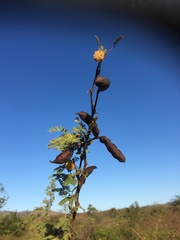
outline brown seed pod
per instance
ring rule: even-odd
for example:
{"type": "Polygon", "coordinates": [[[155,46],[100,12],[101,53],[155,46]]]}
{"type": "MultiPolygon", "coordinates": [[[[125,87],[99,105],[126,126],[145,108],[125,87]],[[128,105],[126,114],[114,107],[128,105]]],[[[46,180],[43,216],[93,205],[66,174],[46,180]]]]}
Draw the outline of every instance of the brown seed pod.
{"type": "Polygon", "coordinates": [[[98,88],[98,91],[103,91],[107,90],[110,85],[110,80],[102,76],[98,76],[95,80],[95,84],[98,88]]]}
{"type": "Polygon", "coordinates": [[[78,182],[79,186],[81,186],[85,183],[86,179],[87,178],[83,175],[81,175],[78,182]]]}
{"type": "Polygon", "coordinates": [[[95,137],[97,138],[100,132],[100,131],[96,122],[95,122],[93,127],[91,129],[92,132],[95,137]]]}
{"type": "Polygon", "coordinates": [[[116,145],[112,143],[110,139],[109,139],[105,136],[100,136],[99,139],[101,143],[105,144],[105,147],[106,145],[108,151],[111,153],[113,157],[117,159],[120,162],[125,162],[126,159],[122,153],[116,146],[116,145]]]}
{"type": "Polygon", "coordinates": [[[82,120],[88,125],[91,123],[92,119],[92,117],[87,113],[83,111],[77,113],[82,120]]]}
{"type": "Polygon", "coordinates": [[[124,36],[122,36],[118,36],[115,40],[113,44],[114,44],[114,48],[115,46],[123,37],[124,36]]]}
{"type": "Polygon", "coordinates": [[[50,160],[51,163],[62,164],[63,164],[70,160],[73,154],[73,149],[71,148],[67,148],[67,149],[58,155],[55,159],[55,160],[52,161],[50,160]]]}
{"type": "Polygon", "coordinates": [[[93,118],[87,113],[83,111],[77,113],[82,120],[89,126],[91,123],[91,126],[90,127],[92,132],[95,137],[98,137],[100,130],[99,132],[98,126],[96,122],[92,122],[93,118]]]}
{"type": "Polygon", "coordinates": [[[93,170],[97,168],[96,166],[92,166],[85,168],[85,170],[83,172],[85,176],[86,174],[86,177],[90,175],[93,171],[93,170]]]}
{"type": "Polygon", "coordinates": [[[78,183],[80,187],[85,183],[86,179],[86,177],[88,177],[93,171],[93,170],[97,168],[96,166],[92,166],[85,168],[85,170],[84,170],[82,175],[80,177],[78,183]]]}

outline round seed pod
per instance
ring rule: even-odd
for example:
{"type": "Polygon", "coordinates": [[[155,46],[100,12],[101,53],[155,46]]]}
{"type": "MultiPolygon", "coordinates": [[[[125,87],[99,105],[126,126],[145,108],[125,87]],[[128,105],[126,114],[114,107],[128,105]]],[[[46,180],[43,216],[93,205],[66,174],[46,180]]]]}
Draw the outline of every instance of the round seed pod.
{"type": "Polygon", "coordinates": [[[95,85],[97,86],[99,91],[103,91],[107,90],[110,85],[110,80],[102,76],[98,76],[95,80],[95,85]]]}
{"type": "Polygon", "coordinates": [[[69,171],[73,171],[71,170],[75,169],[75,163],[73,161],[69,160],[70,161],[67,161],[65,165],[67,170],[69,171]]]}

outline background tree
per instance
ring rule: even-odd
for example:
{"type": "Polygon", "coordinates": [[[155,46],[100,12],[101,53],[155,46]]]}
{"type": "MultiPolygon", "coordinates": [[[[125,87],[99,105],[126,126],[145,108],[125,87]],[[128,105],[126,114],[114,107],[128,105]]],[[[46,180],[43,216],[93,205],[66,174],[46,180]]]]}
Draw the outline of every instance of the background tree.
{"type": "Polygon", "coordinates": [[[95,207],[94,208],[92,204],[89,204],[87,209],[87,213],[88,215],[92,215],[93,213],[97,212],[97,209],[95,207]]]}
{"type": "Polygon", "coordinates": [[[170,204],[174,206],[176,206],[180,205],[180,195],[176,195],[175,197],[171,199],[170,204]]]}
{"type": "Polygon", "coordinates": [[[1,182],[0,185],[0,209],[6,204],[8,199],[8,195],[3,186],[1,182]]]}

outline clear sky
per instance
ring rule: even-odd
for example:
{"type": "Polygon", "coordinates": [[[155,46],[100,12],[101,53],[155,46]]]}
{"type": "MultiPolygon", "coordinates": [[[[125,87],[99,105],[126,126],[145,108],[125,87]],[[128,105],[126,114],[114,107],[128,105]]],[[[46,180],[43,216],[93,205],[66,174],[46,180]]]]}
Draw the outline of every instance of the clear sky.
{"type": "MultiPolygon", "coordinates": [[[[81,111],[90,112],[90,103],[87,91],[90,89],[97,65],[92,56],[97,47],[94,35],[98,35],[104,48],[110,48],[116,37],[122,35],[127,36],[120,41],[114,50],[109,53],[102,65],[101,75],[105,76],[111,80],[111,85],[109,89],[101,94],[98,102],[97,111],[99,115],[98,123],[100,130],[100,135],[106,135],[124,154],[126,158],[126,163],[120,163],[112,157],[103,145],[96,141],[89,150],[88,159],[89,165],[94,165],[98,167],[87,180],[81,192],[80,202],[85,209],[90,203],[99,210],[127,207],[135,201],[141,206],[157,203],[165,203],[175,196],[180,194],[180,73],[180,49],[176,33],[165,25],[150,19],[125,16],[109,15],[105,12],[99,13],[76,11],[72,9],[54,10],[46,8],[39,8],[21,9],[13,8],[1,9],[0,35],[0,181],[4,186],[9,195],[9,200],[4,209],[14,211],[31,210],[41,205],[49,181],[48,179],[56,165],[49,163],[49,159],[53,160],[59,152],[47,149],[48,141],[58,135],[48,133],[48,129],[55,125],[61,125],[71,130],[74,125],[75,113],[81,111]]],[[[57,196],[52,209],[58,211],[63,209],[57,204],[61,199],[57,196]]]]}

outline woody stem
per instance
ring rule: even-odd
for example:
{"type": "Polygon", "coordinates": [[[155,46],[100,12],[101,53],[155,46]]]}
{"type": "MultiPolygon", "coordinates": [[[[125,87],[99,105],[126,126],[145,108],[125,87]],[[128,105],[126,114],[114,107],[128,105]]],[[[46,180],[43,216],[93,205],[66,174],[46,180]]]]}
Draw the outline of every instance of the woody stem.
{"type": "Polygon", "coordinates": [[[96,69],[95,75],[92,86],[91,90],[89,91],[90,95],[91,109],[91,114],[92,118],[95,112],[95,110],[93,102],[93,96],[92,96],[94,89],[95,80],[100,73],[101,69],[101,62],[99,62],[96,69]]]}
{"type": "Polygon", "coordinates": [[[96,108],[99,94],[99,92],[101,91],[97,90],[95,102],[92,114],[93,116],[96,112],[96,108]]]}

